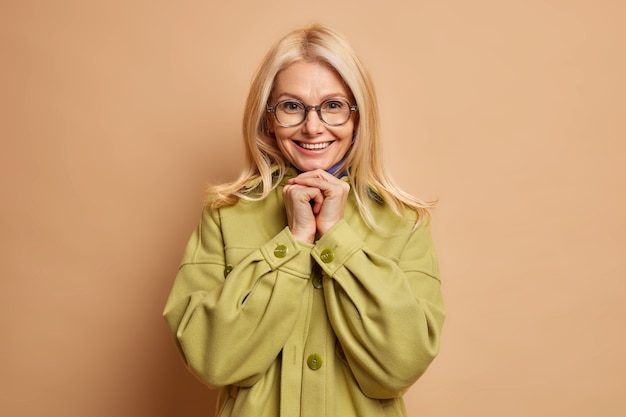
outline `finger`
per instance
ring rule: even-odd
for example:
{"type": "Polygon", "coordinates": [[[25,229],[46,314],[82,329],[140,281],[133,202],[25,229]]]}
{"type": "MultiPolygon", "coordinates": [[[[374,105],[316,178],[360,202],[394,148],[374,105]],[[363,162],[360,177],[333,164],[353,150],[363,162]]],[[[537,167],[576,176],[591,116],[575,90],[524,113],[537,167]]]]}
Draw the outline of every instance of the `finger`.
{"type": "Polygon", "coordinates": [[[316,204],[321,204],[323,201],[323,196],[320,189],[316,187],[312,187],[306,186],[299,184],[294,184],[290,185],[286,185],[283,190],[285,198],[296,204],[309,205],[313,206],[316,204]]]}
{"type": "Polygon", "coordinates": [[[314,187],[326,192],[328,191],[345,192],[349,189],[349,185],[345,182],[329,174],[324,176],[314,175],[302,175],[289,180],[291,184],[297,184],[309,187],[314,187]]]}
{"type": "Polygon", "coordinates": [[[296,177],[289,179],[295,182],[299,180],[307,178],[316,178],[320,180],[329,182],[338,181],[338,179],[334,176],[325,171],[320,169],[315,169],[317,170],[303,172],[296,177]]]}
{"type": "Polygon", "coordinates": [[[313,213],[317,215],[320,211],[324,202],[324,197],[319,189],[313,189],[317,191],[309,201],[312,202],[312,207],[313,213]]]}

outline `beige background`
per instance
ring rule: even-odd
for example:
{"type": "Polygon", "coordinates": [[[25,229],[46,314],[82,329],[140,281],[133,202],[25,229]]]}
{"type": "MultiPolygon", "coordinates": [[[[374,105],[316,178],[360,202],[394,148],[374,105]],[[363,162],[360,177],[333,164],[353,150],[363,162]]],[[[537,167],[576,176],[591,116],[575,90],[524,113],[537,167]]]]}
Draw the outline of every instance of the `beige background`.
{"type": "Polygon", "coordinates": [[[242,108],[250,78],[265,51],[283,32],[305,23],[324,21],[347,35],[372,72],[380,98],[387,161],[394,176],[409,191],[424,198],[440,198],[433,227],[441,258],[448,315],[440,358],[406,396],[411,417],[626,416],[625,302],[626,254],[625,6],[623,1],[454,0],[434,1],[221,1],[103,0],[0,1],[1,82],[0,223],[0,413],[4,416],[127,417],[208,416],[215,397],[184,369],[160,315],[185,243],[198,217],[204,183],[233,179],[242,166],[242,147],[239,134],[242,108]]]}

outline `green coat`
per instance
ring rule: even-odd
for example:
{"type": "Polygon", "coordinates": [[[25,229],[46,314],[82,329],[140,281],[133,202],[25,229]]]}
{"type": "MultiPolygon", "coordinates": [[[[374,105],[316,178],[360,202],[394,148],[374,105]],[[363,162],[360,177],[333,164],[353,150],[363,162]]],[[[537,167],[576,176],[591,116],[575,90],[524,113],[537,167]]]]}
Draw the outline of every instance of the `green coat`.
{"type": "Polygon", "coordinates": [[[267,198],[258,202],[239,201],[235,205],[214,210],[205,209],[199,224],[188,244],[164,312],[165,319],[191,372],[211,387],[221,387],[217,415],[223,417],[406,417],[402,395],[426,369],[437,354],[444,315],[437,260],[427,222],[414,230],[415,213],[408,210],[403,218],[396,216],[386,205],[373,200],[369,202],[378,224],[388,235],[371,231],[359,215],[354,195],[350,193],[344,218],[313,245],[296,241],[288,229],[281,189],[292,172],[267,198]]]}

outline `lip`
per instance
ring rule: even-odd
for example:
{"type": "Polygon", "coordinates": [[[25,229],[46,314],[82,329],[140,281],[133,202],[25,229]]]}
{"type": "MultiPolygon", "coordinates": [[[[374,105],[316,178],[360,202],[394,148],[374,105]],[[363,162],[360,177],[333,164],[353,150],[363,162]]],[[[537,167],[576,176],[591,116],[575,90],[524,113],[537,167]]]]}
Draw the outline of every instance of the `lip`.
{"type": "Polygon", "coordinates": [[[293,141],[294,144],[299,151],[308,154],[317,154],[322,153],[332,147],[335,141],[331,141],[319,142],[315,143],[304,141],[293,141]],[[303,144],[309,147],[302,147],[303,144]]]}

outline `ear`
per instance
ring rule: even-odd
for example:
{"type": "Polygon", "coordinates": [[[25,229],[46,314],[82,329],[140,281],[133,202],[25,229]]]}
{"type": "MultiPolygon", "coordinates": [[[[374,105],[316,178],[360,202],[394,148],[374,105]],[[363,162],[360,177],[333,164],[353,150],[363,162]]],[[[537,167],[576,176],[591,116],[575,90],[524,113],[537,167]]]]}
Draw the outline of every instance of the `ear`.
{"type": "Polygon", "coordinates": [[[271,136],[274,134],[274,129],[271,118],[267,114],[261,121],[261,127],[263,132],[271,136]]]}
{"type": "Polygon", "coordinates": [[[267,112],[269,113],[266,113],[265,121],[266,131],[270,134],[274,134],[274,126],[273,122],[274,122],[273,118],[271,117],[271,113],[267,112]]]}

